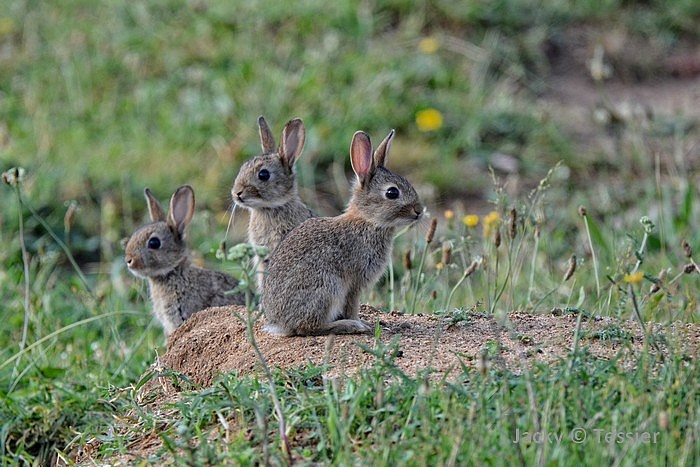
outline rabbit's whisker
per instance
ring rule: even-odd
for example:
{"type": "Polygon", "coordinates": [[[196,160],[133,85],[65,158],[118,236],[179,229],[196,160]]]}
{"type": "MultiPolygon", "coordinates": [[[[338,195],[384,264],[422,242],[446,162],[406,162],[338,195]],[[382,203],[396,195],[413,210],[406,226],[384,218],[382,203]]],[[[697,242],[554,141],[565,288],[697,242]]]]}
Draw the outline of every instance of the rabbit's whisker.
{"type": "Polygon", "coordinates": [[[418,220],[413,224],[409,227],[413,229],[417,236],[418,235],[424,237],[426,236],[430,227],[431,222],[431,218],[428,212],[424,210],[424,215],[418,220]]]}
{"type": "Polygon", "coordinates": [[[237,204],[232,202],[232,206],[230,211],[231,215],[230,215],[225,234],[224,240],[225,242],[228,238],[229,233],[234,221],[237,204]]]}

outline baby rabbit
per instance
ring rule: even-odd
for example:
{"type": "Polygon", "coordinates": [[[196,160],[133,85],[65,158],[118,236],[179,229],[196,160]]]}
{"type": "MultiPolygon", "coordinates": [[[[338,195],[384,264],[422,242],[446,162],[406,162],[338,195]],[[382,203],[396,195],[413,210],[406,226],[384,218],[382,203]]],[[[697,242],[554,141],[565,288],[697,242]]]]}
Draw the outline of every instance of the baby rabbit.
{"type": "Polygon", "coordinates": [[[172,196],[167,217],[162,208],[149,189],[144,190],[152,222],[137,229],[128,240],[126,247],[125,260],[129,270],[134,275],[148,280],[154,314],[162,324],[166,336],[170,334],[194,313],[208,307],[236,304],[245,304],[245,298],[241,293],[233,294],[226,293],[238,285],[237,280],[226,274],[196,267],[190,264],[189,250],[185,240],[185,232],[193,216],[195,201],[193,189],[188,184],[178,188],[172,196]]]}
{"type": "Polygon", "coordinates": [[[421,219],[424,209],[415,190],[406,179],[388,170],[385,164],[394,134],[393,129],[379,146],[373,156],[370,138],[366,133],[358,131],[353,137],[350,149],[351,162],[356,178],[349,203],[344,213],[336,217],[309,219],[288,234],[270,257],[266,275],[263,280],[262,307],[268,322],[265,328],[270,333],[283,336],[357,333],[370,331],[372,326],[358,319],[360,293],[375,283],[384,271],[391,254],[394,234],[398,228],[410,225],[421,219]]]}
{"type": "MultiPolygon", "coordinates": [[[[258,120],[259,132],[263,154],[257,156],[243,164],[235,180],[231,193],[234,202],[250,211],[248,230],[248,242],[254,245],[267,247],[271,253],[289,232],[305,220],[315,216],[312,212],[299,198],[294,170],[294,163],[301,154],[305,141],[305,128],[302,120],[297,117],[286,124],[283,131],[281,145],[276,149],[273,135],[262,115],[258,120]]],[[[260,287],[265,264],[261,258],[257,258],[258,283],[260,287]]]]}

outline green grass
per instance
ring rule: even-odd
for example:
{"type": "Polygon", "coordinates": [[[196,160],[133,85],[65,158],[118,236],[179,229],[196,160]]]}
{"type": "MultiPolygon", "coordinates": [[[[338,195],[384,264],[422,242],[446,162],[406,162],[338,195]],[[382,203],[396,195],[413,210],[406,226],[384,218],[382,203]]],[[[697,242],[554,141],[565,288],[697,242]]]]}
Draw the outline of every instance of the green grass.
{"type": "MultiPolygon", "coordinates": [[[[692,371],[679,355],[673,355],[655,372],[650,370],[659,362],[652,359],[640,361],[640,367],[630,373],[618,367],[617,362],[592,359],[584,352],[570,356],[575,362],[570,372],[568,361],[532,367],[522,376],[494,369],[482,372],[467,368],[458,381],[434,383],[423,377],[407,378],[392,365],[391,357],[352,378],[341,380],[321,380],[319,368],[274,373],[275,389],[283,405],[294,461],[342,464],[369,463],[373,465],[419,465],[500,463],[535,464],[541,458],[557,464],[570,465],[620,462],[630,464],[643,461],[653,465],[690,463],[699,455],[697,443],[687,438],[698,437],[697,400],[692,371]],[[559,443],[524,442],[524,433],[539,430],[562,437],[559,443]],[[656,442],[615,442],[616,435],[629,432],[648,433],[656,442]],[[571,440],[584,429],[588,439],[571,440]]],[[[157,426],[165,444],[150,460],[166,457],[184,465],[231,463],[287,463],[272,412],[268,385],[254,377],[230,375],[220,378],[212,388],[185,393],[183,398],[158,411],[141,408],[137,425],[125,424],[113,439],[100,444],[98,450],[106,455],[127,451],[128,444],[152,433],[152,427],[157,426]]],[[[132,414],[137,405],[132,391],[118,393],[116,405],[123,411],[132,414]]],[[[388,349],[377,349],[379,356],[388,349]]]]}
{"type": "MultiPolygon", "coordinates": [[[[199,201],[190,237],[195,254],[216,265],[215,251],[224,235],[229,187],[241,162],[259,151],[255,120],[263,113],[277,134],[289,118],[301,116],[309,133],[299,172],[303,196],[323,214],[334,214],[345,202],[348,145],[353,132],[363,128],[377,142],[391,128],[398,129],[390,164],[417,184],[439,226],[429,244],[420,228],[398,236],[391,272],[365,300],[378,307],[438,314],[447,326],[468,326],[474,312],[500,315],[513,310],[536,312],[564,311],[665,323],[699,323],[698,274],[682,272],[691,261],[680,242],[700,250],[697,156],[698,125],[682,114],[608,121],[586,146],[574,140],[556,115],[538,106],[537,95],[547,90],[548,50],[570,28],[583,24],[618,30],[667,50],[698,38],[699,6],[692,0],[635,4],[615,0],[534,2],[530,0],[459,2],[356,1],[234,2],[159,0],[145,4],[121,0],[46,2],[7,0],[0,7],[0,170],[20,166],[28,170],[20,186],[0,188],[0,298],[0,457],[3,463],[45,463],[77,453],[78,446],[91,446],[98,460],[129,451],[140,438],[160,433],[162,447],[145,460],[187,463],[287,463],[290,454],[295,461],[343,464],[559,464],[694,465],[700,458],[697,354],[688,355],[676,336],[653,336],[668,349],[664,360],[648,349],[636,356],[632,371],[617,360],[598,361],[585,352],[591,341],[613,341],[625,350],[630,337],[616,324],[593,336],[582,333],[578,350],[559,362],[515,372],[492,366],[481,372],[466,363],[457,381],[434,381],[427,376],[407,377],[391,365],[395,349],[375,348],[378,364],[348,379],[323,380],[320,367],[262,375],[225,375],[211,388],[184,387],[183,397],[158,410],[137,400],[135,386],[166,341],[148,311],[146,286],[126,273],[119,241],[144,219],[143,187],[148,186],[163,200],[181,183],[193,183],[199,201]],[[583,427],[589,436],[584,443],[512,443],[516,433],[539,431],[566,436],[583,427]],[[659,433],[657,442],[598,443],[595,430],[659,433]],[[517,174],[489,176],[494,153],[516,158],[517,174]],[[438,109],[444,120],[434,131],[420,131],[415,115],[425,109],[438,109]],[[284,419],[291,453],[285,452],[279,434],[279,420],[284,419]],[[456,202],[475,198],[491,201],[490,209],[456,202]],[[473,228],[461,222],[466,214],[481,216],[473,228]],[[614,158],[600,141],[607,136],[615,143],[614,158]],[[572,255],[577,270],[564,280],[572,255]],[[642,216],[649,216],[655,227],[645,231],[642,216]],[[493,208],[494,214],[485,233],[485,214],[493,208]]],[[[494,357],[496,343],[474,359],[494,357]]],[[[598,100],[607,98],[603,82],[598,100]]]]}

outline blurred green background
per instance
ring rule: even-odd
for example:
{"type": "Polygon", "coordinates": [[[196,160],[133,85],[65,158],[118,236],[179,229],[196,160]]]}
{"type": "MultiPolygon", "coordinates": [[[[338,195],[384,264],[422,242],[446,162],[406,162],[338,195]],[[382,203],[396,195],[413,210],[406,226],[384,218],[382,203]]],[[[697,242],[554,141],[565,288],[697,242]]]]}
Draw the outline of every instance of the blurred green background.
{"type": "MultiPolygon", "coordinates": [[[[193,183],[201,205],[220,213],[228,207],[228,191],[241,162],[258,152],[256,117],[264,114],[278,136],[285,121],[297,115],[305,120],[308,136],[300,170],[303,195],[322,213],[333,214],[343,206],[347,188],[341,167],[346,169],[350,135],[362,128],[377,142],[392,128],[398,129],[392,162],[419,185],[432,208],[449,206],[451,200],[485,199],[492,186],[487,166],[501,167],[529,187],[560,159],[573,171],[568,178],[574,183],[596,162],[600,173],[625,173],[624,154],[616,161],[592,138],[582,146],[568,131],[565,119],[539,102],[551,89],[549,77],[572,75],[591,82],[587,66],[596,45],[605,45],[616,79],[631,82],[672,74],[665,61],[653,59],[697,42],[700,7],[695,1],[660,2],[506,0],[461,2],[441,1],[302,1],[298,2],[162,0],[148,2],[72,0],[57,2],[5,0],[0,8],[0,163],[2,170],[18,164],[28,170],[26,186],[34,203],[59,225],[67,202],[76,200],[80,208],[74,231],[88,238],[97,235],[105,203],[113,203],[120,233],[126,234],[141,221],[143,187],[149,186],[164,200],[180,183],[193,183]],[[417,116],[425,109],[438,111],[441,120],[433,129],[419,128],[417,116]],[[632,50],[639,50],[640,59],[629,58],[632,50]]],[[[686,130],[685,121],[670,121],[665,131],[686,130]]],[[[0,193],[6,214],[11,210],[8,189],[0,193]]]]}

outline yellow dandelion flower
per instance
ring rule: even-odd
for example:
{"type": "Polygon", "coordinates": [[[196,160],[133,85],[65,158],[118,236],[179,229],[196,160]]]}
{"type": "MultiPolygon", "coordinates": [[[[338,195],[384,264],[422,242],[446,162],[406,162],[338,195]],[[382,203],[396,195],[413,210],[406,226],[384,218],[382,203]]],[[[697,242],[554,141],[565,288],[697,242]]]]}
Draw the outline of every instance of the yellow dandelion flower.
{"type": "Polygon", "coordinates": [[[442,270],[444,266],[442,262],[438,262],[435,267],[436,267],[437,270],[442,270]]]}
{"type": "Polygon", "coordinates": [[[496,211],[491,211],[490,213],[486,215],[484,219],[484,223],[487,224],[492,225],[496,223],[500,220],[500,216],[498,212],[496,211]]]}
{"type": "Polygon", "coordinates": [[[422,110],[418,111],[415,118],[418,129],[425,132],[432,131],[436,130],[442,127],[443,123],[443,117],[440,111],[436,109],[432,108],[422,110]]]}
{"type": "Polygon", "coordinates": [[[476,215],[468,215],[464,216],[463,221],[464,225],[470,228],[472,228],[478,225],[479,221],[479,217],[476,215]]]}
{"type": "Polygon", "coordinates": [[[632,284],[640,284],[644,277],[644,273],[641,271],[639,271],[631,274],[625,274],[623,278],[624,282],[632,284]]]}
{"type": "Polygon", "coordinates": [[[496,211],[492,211],[484,217],[483,222],[483,228],[484,238],[488,238],[491,234],[492,231],[497,225],[500,220],[500,214],[496,211]]]}
{"type": "Polygon", "coordinates": [[[433,36],[427,36],[429,37],[422,38],[419,42],[418,47],[421,52],[427,54],[431,54],[436,53],[439,47],[439,43],[438,39],[433,36]]]}
{"type": "Polygon", "coordinates": [[[450,209],[446,209],[448,210],[445,210],[444,215],[445,219],[449,221],[453,219],[454,219],[454,211],[450,209]]]}

